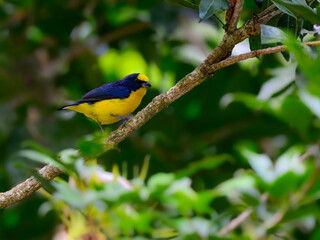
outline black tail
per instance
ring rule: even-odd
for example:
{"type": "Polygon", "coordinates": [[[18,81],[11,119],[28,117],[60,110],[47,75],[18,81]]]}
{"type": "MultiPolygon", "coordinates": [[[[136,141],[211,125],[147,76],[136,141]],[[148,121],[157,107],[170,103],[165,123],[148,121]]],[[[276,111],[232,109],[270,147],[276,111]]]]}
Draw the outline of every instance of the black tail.
{"type": "Polygon", "coordinates": [[[79,102],[75,102],[75,103],[63,106],[56,110],[59,110],[57,111],[68,109],[68,107],[75,106],[75,105],[79,105],[79,102]]]}
{"type": "Polygon", "coordinates": [[[58,110],[57,108],[58,111],[67,109],[69,107],[74,105],[76,104],[69,104],[71,105],[67,105],[60,107],[58,110]]]}
{"type": "Polygon", "coordinates": [[[57,111],[64,110],[66,106],[67,108],[68,105],[65,106],[63,106],[57,109],[57,111]]]}

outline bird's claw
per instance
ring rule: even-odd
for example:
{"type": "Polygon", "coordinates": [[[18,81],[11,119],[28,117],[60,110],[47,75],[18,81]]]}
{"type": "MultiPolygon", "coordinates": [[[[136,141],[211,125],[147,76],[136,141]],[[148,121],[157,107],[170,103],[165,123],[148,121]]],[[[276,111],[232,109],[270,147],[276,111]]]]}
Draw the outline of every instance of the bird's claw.
{"type": "Polygon", "coordinates": [[[130,119],[129,117],[125,117],[117,115],[112,115],[113,117],[117,117],[122,119],[123,120],[122,125],[123,126],[125,126],[126,122],[130,119]]]}

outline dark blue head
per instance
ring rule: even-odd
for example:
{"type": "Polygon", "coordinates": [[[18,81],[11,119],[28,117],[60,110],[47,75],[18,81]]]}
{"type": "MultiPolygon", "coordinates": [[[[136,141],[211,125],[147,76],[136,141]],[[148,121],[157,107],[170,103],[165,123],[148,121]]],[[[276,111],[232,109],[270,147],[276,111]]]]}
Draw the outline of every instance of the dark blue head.
{"type": "Polygon", "coordinates": [[[136,74],[131,74],[126,76],[126,77],[121,80],[122,84],[123,84],[129,88],[131,92],[132,91],[135,91],[142,87],[147,88],[151,87],[151,85],[147,76],[143,75],[144,74],[134,73],[136,74]]]}

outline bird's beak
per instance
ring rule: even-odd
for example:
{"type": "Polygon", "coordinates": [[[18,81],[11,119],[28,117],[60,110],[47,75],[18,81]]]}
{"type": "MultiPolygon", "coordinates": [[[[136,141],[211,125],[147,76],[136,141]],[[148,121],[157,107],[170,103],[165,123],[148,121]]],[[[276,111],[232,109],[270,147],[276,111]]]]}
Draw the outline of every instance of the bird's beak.
{"type": "Polygon", "coordinates": [[[142,87],[148,88],[152,86],[151,85],[149,82],[143,82],[142,85],[142,87]]]}

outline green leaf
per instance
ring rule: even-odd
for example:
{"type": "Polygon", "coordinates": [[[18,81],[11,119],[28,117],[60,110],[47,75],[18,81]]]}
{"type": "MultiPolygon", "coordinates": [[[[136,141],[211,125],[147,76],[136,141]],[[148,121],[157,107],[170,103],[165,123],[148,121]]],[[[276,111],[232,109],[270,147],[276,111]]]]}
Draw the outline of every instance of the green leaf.
{"type": "Polygon", "coordinates": [[[242,174],[244,175],[236,176],[233,178],[231,178],[223,182],[213,189],[213,194],[217,196],[226,196],[231,195],[236,193],[236,190],[245,190],[250,189],[254,187],[256,183],[256,181],[255,177],[252,176],[247,174],[242,174]]]}
{"type": "Polygon", "coordinates": [[[319,68],[320,64],[320,60],[319,53],[317,58],[313,57],[309,50],[310,50],[310,48],[302,45],[299,43],[293,38],[289,38],[285,43],[287,46],[289,51],[293,53],[298,63],[298,65],[301,70],[307,78],[309,81],[306,85],[306,86],[311,94],[318,96],[320,95],[320,81],[319,83],[320,76],[320,72],[319,68]]]}
{"type": "Polygon", "coordinates": [[[178,221],[177,222],[179,230],[179,232],[185,235],[189,235],[197,233],[198,234],[193,236],[195,237],[187,238],[188,239],[208,239],[208,237],[210,230],[210,221],[206,219],[198,217],[194,217],[190,219],[181,219],[178,221]],[[201,237],[196,237],[196,236],[200,236],[201,237]]]}
{"type": "Polygon", "coordinates": [[[292,16],[292,17],[296,18],[296,16],[286,7],[276,1],[273,1],[274,3],[278,8],[279,9],[283,12],[287,14],[288,15],[292,16]]]}
{"type": "Polygon", "coordinates": [[[301,175],[305,173],[306,169],[302,161],[301,163],[300,158],[301,154],[305,151],[305,149],[299,146],[294,146],[285,151],[276,161],[275,166],[276,174],[281,175],[290,171],[291,171],[298,175],[301,175]]]}
{"type": "Polygon", "coordinates": [[[271,70],[270,72],[273,77],[263,84],[258,95],[258,98],[263,100],[271,98],[273,95],[281,91],[294,81],[296,77],[296,71],[297,65],[294,63],[289,64],[289,63],[283,67],[276,68],[271,70]]]}
{"type": "Polygon", "coordinates": [[[56,198],[62,201],[75,208],[80,208],[78,209],[84,208],[87,204],[87,203],[84,198],[82,193],[76,188],[72,187],[67,183],[62,181],[60,182],[56,182],[56,181],[51,184],[56,188],[56,192],[54,194],[55,198],[56,198]]]}
{"type": "Polygon", "coordinates": [[[73,164],[80,158],[79,153],[76,149],[74,149],[69,148],[61,151],[58,155],[59,159],[63,162],[67,164],[73,164]]]}
{"type": "Polygon", "coordinates": [[[62,163],[63,164],[65,168],[65,172],[69,174],[73,174],[72,173],[77,175],[78,174],[76,169],[75,168],[75,164],[78,160],[79,161],[83,162],[83,159],[79,156],[79,152],[77,150],[73,149],[65,149],[58,153],[58,161],[62,163]]]}
{"type": "Polygon", "coordinates": [[[247,159],[252,168],[263,181],[268,184],[268,188],[270,192],[273,196],[279,197],[283,196],[293,190],[294,190],[297,185],[298,181],[302,175],[306,172],[306,168],[300,160],[300,156],[304,149],[298,146],[295,146],[290,148],[284,153],[280,156],[274,164],[269,157],[264,154],[258,154],[248,150],[244,148],[241,152],[247,159]]]}
{"type": "Polygon", "coordinates": [[[320,18],[316,11],[315,11],[309,6],[308,6],[304,0],[272,0],[277,7],[284,12],[296,18],[302,18],[307,20],[315,24],[320,25],[320,18]]]}
{"type": "Polygon", "coordinates": [[[19,152],[19,156],[38,162],[46,164],[51,164],[59,168],[64,171],[65,171],[69,168],[64,163],[53,157],[52,157],[40,152],[32,150],[22,150],[19,152]]]}
{"type": "Polygon", "coordinates": [[[178,234],[174,228],[162,228],[158,229],[154,229],[152,233],[152,237],[155,239],[159,239],[166,238],[164,239],[172,238],[178,235],[178,234]]]}
{"type": "Polygon", "coordinates": [[[284,29],[290,32],[297,38],[300,33],[303,21],[300,21],[291,16],[287,14],[283,14],[279,19],[277,25],[277,27],[284,29]]]}
{"type": "Polygon", "coordinates": [[[246,204],[250,206],[252,206],[254,207],[259,205],[260,203],[260,196],[256,190],[254,191],[244,191],[242,192],[240,197],[242,201],[246,204]]]}
{"type": "Polygon", "coordinates": [[[209,18],[217,12],[221,10],[225,10],[228,9],[229,5],[230,4],[226,1],[228,0],[201,0],[200,4],[199,5],[199,14],[200,20],[205,20],[209,18]]]}
{"type": "Polygon", "coordinates": [[[316,96],[311,94],[305,89],[300,89],[299,92],[299,96],[301,100],[310,110],[315,115],[319,118],[320,118],[320,100],[319,96],[316,96]]]}
{"type": "Polygon", "coordinates": [[[294,190],[294,189],[297,184],[298,179],[299,179],[297,175],[292,172],[288,172],[284,174],[277,177],[274,182],[270,187],[269,189],[268,189],[271,195],[277,197],[282,197],[289,193],[289,192],[294,190]]]}
{"type": "Polygon", "coordinates": [[[203,191],[205,192],[200,192],[197,194],[197,198],[194,204],[195,211],[198,213],[203,214],[207,213],[208,214],[212,214],[213,210],[214,211],[211,206],[211,203],[213,199],[213,195],[211,191],[203,191]]]}
{"type": "Polygon", "coordinates": [[[263,154],[258,154],[253,152],[246,149],[243,149],[241,152],[243,156],[247,159],[249,163],[252,168],[262,180],[266,183],[271,183],[275,181],[276,177],[276,175],[273,164],[271,160],[267,155],[263,154]]]}
{"type": "Polygon", "coordinates": [[[280,110],[277,114],[279,118],[290,124],[290,126],[295,128],[300,131],[303,132],[307,131],[310,125],[312,118],[312,114],[308,108],[303,104],[297,96],[289,95],[282,102],[280,110]]]}
{"type": "Polygon", "coordinates": [[[166,194],[170,195],[173,194],[183,195],[184,197],[192,199],[195,199],[197,195],[195,191],[191,188],[191,182],[190,178],[181,178],[183,179],[176,180],[170,185],[166,192],[166,194]]]}
{"type": "Polygon", "coordinates": [[[78,148],[82,155],[89,158],[95,158],[104,152],[104,147],[103,138],[100,136],[96,137],[88,136],[79,141],[78,146],[78,148]]]}
{"type": "Polygon", "coordinates": [[[148,180],[148,185],[150,188],[155,190],[160,189],[164,189],[168,187],[174,182],[175,178],[174,174],[163,173],[159,173],[154,175],[148,180]]]}
{"type": "Polygon", "coordinates": [[[287,34],[278,28],[266,25],[261,25],[261,44],[262,44],[280,43],[286,41],[288,38],[287,34]]]}
{"type": "Polygon", "coordinates": [[[104,185],[104,189],[103,190],[99,192],[99,197],[103,199],[111,202],[115,202],[119,200],[122,196],[128,193],[131,193],[132,190],[130,190],[124,187],[124,186],[117,182],[111,182],[104,185]]]}

